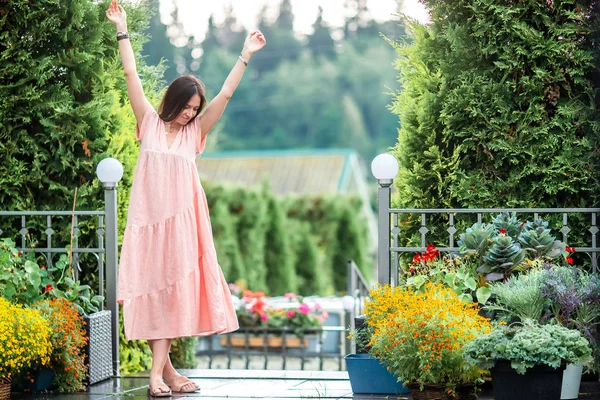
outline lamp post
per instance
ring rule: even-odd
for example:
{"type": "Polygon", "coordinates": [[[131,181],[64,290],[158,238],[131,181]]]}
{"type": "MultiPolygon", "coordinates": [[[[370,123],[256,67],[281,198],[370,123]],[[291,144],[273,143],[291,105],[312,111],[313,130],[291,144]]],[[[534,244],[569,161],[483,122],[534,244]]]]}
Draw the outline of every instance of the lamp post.
{"type": "Polygon", "coordinates": [[[107,158],[100,161],[97,167],[96,172],[97,176],[102,183],[104,189],[105,203],[105,208],[106,266],[106,301],[107,307],[111,312],[113,370],[116,377],[120,376],[119,345],[119,314],[116,289],[117,285],[118,246],[117,237],[118,239],[117,225],[117,193],[116,188],[123,175],[123,166],[119,161],[113,158],[107,158]]]}
{"type": "Polygon", "coordinates": [[[378,282],[382,285],[390,284],[390,220],[391,192],[390,187],[399,170],[398,162],[395,157],[387,153],[383,153],[375,157],[371,164],[371,171],[373,175],[378,181],[379,186],[378,191],[378,282]]]}

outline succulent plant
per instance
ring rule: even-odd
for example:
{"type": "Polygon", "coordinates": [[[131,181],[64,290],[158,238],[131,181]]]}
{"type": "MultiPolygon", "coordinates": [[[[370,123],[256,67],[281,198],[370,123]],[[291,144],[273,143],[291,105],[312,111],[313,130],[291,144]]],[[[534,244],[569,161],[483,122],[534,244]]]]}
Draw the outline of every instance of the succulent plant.
{"type": "Polygon", "coordinates": [[[485,254],[490,244],[490,237],[494,235],[495,225],[475,223],[472,227],[466,229],[465,233],[460,234],[458,244],[460,247],[462,253],[478,254],[482,259],[485,254]]]}
{"type": "Polygon", "coordinates": [[[483,258],[484,264],[477,269],[479,272],[487,274],[485,277],[488,281],[492,281],[507,278],[511,273],[516,271],[525,258],[525,253],[519,244],[513,241],[512,237],[502,234],[492,238],[492,244],[487,253],[483,258]]]}
{"type": "Polygon", "coordinates": [[[532,222],[527,222],[524,226],[518,239],[524,250],[530,253],[531,258],[540,257],[555,258],[561,255],[565,248],[563,244],[552,235],[550,229],[547,228],[548,223],[540,219],[536,219],[532,222]]]}
{"type": "Polygon", "coordinates": [[[520,226],[521,224],[516,217],[516,213],[513,212],[512,215],[507,212],[502,212],[495,217],[492,222],[493,226],[498,230],[504,230],[505,234],[516,240],[519,235],[520,231],[520,226]]]}

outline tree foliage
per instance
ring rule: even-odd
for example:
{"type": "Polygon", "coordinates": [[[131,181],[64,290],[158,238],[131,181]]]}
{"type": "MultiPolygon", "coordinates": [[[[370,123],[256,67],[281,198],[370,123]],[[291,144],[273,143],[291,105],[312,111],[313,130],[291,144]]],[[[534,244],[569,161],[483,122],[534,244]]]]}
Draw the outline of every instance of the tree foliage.
{"type": "Polygon", "coordinates": [[[401,165],[396,203],[401,206],[421,208],[454,207],[572,207],[598,205],[600,166],[599,150],[600,118],[598,111],[598,82],[594,83],[600,52],[598,37],[598,9],[595,1],[583,0],[528,1],[466,0],[425,0],[431,11],[432,23],[427,26],[409,23],[414,42],[407,44],[393,43],[398,53],[397,67],[403,90],[396,95],[392,110],[400,116],[400,128],[395,153],[401,165]]]}
{"type": "Polygon", "coordinates": [[[210,211],[214,238],[219,260],[227,281],[243,280],[248,288],[255,291],[264,291],[271,295],[279,295],[296,290],[303,295],[313,294],[327,295],[346,290],[346,259],[354,259],[368,278],[372,262],[367,253],[368,240],[359,199],[346,196],[276,198],[266,188],[256,189],[204,184],[210,211]],[[334,288],[334,278],[339,286],[334,288]]]}
{"type": "Polygon", "coordinates": [[[290,292],[297,292],[298,288],[297,283],[297,271],[295,270],[294,255],[291,242],[290,233],[286,231],[284,210],[280,201],[272,196],[267,194],[264,188],[265,192],[265,196],[267,204],[267,226],[265,234],[265,261],[267,272],[267,281],[268,293],[271,295],[283,295],[290,292]]]}
{"type": "MultiPolygon", "coordinates": [[[[360,17],[347,19],[345,27],[337,30],[330,27],[318,16],[313,25],[314,33],[301,37],[293,31],[294,16],[291,1],[285,0],[274,11],[265,5],[256,24],[263,31],[268,42],[266,47],[251,58],[249,67],[224,116],[218,125],[221,129],[218,146],[223,150],[270,148],[318,148],[353,147],[367,160],[391,145],[395,138],[396,124],[395,117],[385,110],[390,101],[389,89],[397,85],[394,81],[394,71],[389,67],[393,64],[394,52],[379,36],[381,31],[394,38],[402,37],[405,31],[394,22],[381,24],[374,21],[364,6],[348,5],[349,12],[360,13],[360,17]],[[345,37],[339,38],[343,31],[348,31],[345,37]]],[[[188,44],[176,49],[179,72],[198,74],[206,86],[209,99],[218,93],[224,80],[237,59],[246,33],[233,16],[231,9],[225,9],[225,22],[217,23],[211,17],[206,35],[202,42],[194,38],[180,38],[188,44]]],[[[176,12],[172,28],[175,40],[184,34],[176,12]]],[[[160,46],[149,45],[144,50],[149,55],[162,51],[160,46]]],[[[160,59],[160,55],[154,54],[153,59],[160,59]]],[[[169,51],[163,54],[168,58],[169,51]]]]}

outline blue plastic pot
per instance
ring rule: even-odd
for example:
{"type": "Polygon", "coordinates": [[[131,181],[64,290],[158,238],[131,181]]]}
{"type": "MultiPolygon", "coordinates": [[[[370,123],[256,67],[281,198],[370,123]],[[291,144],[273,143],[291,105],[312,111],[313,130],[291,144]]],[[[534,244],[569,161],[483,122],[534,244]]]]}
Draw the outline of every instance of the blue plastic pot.
{"type": "Polygon", "coordinates": [[[368,394],[404,394],[409,393],[408,387],[403,386],[403,382],[399,382],[396,377],[392,374],[381,364],[379,360],[368,354],[350,354],[345,357],[348,372],[353,393],[368,394]]]}

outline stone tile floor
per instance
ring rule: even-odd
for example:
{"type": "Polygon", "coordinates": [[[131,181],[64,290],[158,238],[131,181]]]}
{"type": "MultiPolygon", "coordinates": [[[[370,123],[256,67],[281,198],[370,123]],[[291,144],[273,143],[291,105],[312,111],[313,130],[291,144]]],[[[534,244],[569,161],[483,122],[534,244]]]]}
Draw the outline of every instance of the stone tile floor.
{"type": "MultiPolygon", "coordinates": [[[[224,399],[267,399],[271,400],[320,398],[325,399],[387,400],[400,399],[411,399],[410,395],[393,396],[353,394],[346,371],[292,371],[262,370],[184,370],[183,374],[193,379],[202,388],[199,393],[183,395],[173,394],[173,400],[188,399],[192,400],[200,398],[207,400],[224,399]]],[[[108,380],[94,385],[85,393],[67,395],[12,393],[11,400],[90,400],[113,399],[136,399],[147,398],[147,376],[135,375],[108,380]]],[[[583,382],[579,399],[589,399],[600,400],[600,382],[583,382]]],[[[493,400],[491,387],[485,386],[479,397],[480,400],[493,400]]]]}

